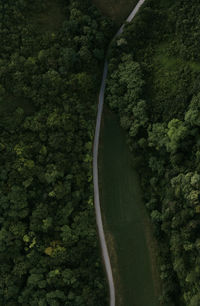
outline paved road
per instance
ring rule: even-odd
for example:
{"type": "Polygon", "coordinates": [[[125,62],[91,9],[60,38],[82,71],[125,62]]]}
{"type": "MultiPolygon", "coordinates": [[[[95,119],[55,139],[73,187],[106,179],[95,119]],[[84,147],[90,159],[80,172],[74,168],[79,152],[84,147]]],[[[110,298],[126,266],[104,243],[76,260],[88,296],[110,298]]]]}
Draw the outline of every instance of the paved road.
{"type": "MultiPolygon", "coordinates": [[[[94,193],[94,198],[96,217],[97,226],[98,230],[102,253],[104,263],[106,271],[109,286],[110,298],[110,306],[115,306],[115,290],[112,272],[111,265],[105,238],[102,220],[101,212],[99,195],[98,176],[98,153],[99,141],[101,121],[104,100],[104,96],[108,67],[108,63],[105,59],[102,81],[99,96],[98,110],[96,124],[95,136],[94,140],[93,153],[93,171],[94,193]]],[[[146,0],[140,0],[134,9],[131,13],[126,20],[126,22],[130,22],[135,16],[139,9],[146,0]]],[[[123,32],[124,24],[123,24],[118,31],[115,36],[115,38],[123,32]]]]}

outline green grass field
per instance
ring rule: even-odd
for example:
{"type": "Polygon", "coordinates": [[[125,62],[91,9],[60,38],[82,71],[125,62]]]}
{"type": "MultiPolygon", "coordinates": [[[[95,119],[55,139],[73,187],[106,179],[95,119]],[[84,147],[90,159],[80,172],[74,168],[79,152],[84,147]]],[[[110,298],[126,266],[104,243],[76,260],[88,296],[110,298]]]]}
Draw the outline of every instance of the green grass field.
{"type": "Polygon", "coordinates": [[[93,3],[101,10],[103,14],[109,16],[112,20],[116,21],[115,22],[118,26],[122,24],[135,6],[137,4],[138,0],[108,0],[110,1],[104,0],[93,0],[93,3]]]}
{"type": "Polygon", "coordinates": [[[160,72],[159,78],[160,77],[161,77],[165,74],[171,72],[169,71],[178,70],[176,69],[180,66],[189,65],[194,71],[199,72],[200,70],[200,64],[199,62],[189,61],[184,61],[180,58],[172,56],[169,56],[168,53],[167,46],[170,44],[168,43],[162,43],[156,48],[156,52],[152,60],[153,61],[157,71],[160,72]]]}
{"type": "Polygon", "coordinates": [[[154,306],[158,305],[156,296],[159,291],[159,283],[155,260],[152,251],[154,244],[148,220],[142,200],[137,174],[132,167],[132,155],[129,151],[124,133],[120,126],[116,116],[105,110],[103,118],[100,151],[100,187],[101,203],[105,229],[109,250],[111,254],[111,260],[114,272],[114,276],[116,284],[117,305],[130,306],[154,306]]]}

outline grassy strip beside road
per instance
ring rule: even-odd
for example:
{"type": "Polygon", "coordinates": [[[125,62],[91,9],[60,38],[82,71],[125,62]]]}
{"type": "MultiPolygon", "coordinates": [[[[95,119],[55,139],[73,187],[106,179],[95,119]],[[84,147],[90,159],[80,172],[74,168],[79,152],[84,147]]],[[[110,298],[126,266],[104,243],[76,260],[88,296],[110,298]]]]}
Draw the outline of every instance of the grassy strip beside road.
{"type": "Polygon", "coordinates": [[[158,277],[155,264],[155,259],[152,250],[152,244],[154,244],[150,228],[141,198],[141,193],[137,175],[133,169],[131,160],[132,158],[125,140],[125,135],[120,127],[116,117],[108,111],[104,112],[101,138],[100,157],[101,204],[104,217],[104,224],[107,234],[108,247],[110,248],[111,260],[115,281],[117,306],[154,306],[158,305],[157,293],[159,285],[158,277]]]}

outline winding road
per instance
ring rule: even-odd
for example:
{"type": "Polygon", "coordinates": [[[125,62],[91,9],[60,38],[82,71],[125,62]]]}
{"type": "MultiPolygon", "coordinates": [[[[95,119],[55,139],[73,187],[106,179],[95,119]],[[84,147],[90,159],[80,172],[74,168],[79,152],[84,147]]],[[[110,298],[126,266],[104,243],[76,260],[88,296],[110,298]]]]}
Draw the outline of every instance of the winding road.
{"type": "MultiPolygon", "coordinates": [[[[115,306],[115,290],[113,276],[112,271],[108,249],[106,243],[105,237],[102,220],[100,204],[99,192],[98,177],[98,159],[99,141],[101,122],[102,114],[103,110],[104,96],[108,67],[108,63],[106,58],[104,65],[104,68],[101,86],[99,96],[98,111],[97,115],[95,135],[94,139],[93,152],[93,172],[94,194],[94,200],[97,226],[98,230],[103,259],[106,271],[109,286],[110,298],[110,306],[115,306]]],[[[131,22],[142,5],[146,0],[140,0],[136,6],[126,20],[126,22],[131,22]]],[[[123,32],[124,24],[123,24],[118,31],[114,37],[115,38],[119,36],[123,32]]]]}

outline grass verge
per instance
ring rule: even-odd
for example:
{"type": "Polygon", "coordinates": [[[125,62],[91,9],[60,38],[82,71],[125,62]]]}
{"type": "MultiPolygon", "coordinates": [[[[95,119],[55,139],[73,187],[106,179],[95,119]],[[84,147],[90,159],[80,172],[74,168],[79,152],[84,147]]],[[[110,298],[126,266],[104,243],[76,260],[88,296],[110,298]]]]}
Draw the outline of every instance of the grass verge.
{"type": "Polygon", "coordinates": [[[103,117],[99,163],[100,173],[100,192],[101,204],[106,235],[114,275],[116,290],[117,306],[159,306],[158,297],[160,293],[160,282],[156,263],[156,246],[143,202],[137,174],[132,167],[132,156],[125,141],[126,137],[119,125],[117,118],[112,114],[106,110],[103,117]]]}
{"type": "Polygon", "coordinates": [[[97,6],[95,7],[99,8],[102,13],[107,16],[111,18],[118,26],[121,25],[128,16],[133,8],[134,8],[138,1],[139,0],[108,0],[110,1],[104,0],[93,0],[93,3],[97,6]]]}

